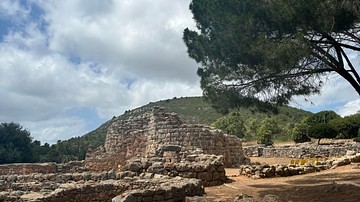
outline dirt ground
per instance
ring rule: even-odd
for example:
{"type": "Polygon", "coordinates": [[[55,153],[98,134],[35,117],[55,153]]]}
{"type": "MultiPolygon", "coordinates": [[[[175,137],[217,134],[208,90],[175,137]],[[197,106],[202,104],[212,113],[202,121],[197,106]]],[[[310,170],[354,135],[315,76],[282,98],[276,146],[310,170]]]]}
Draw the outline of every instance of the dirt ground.
{"type": "MultiPolygon", "coordinates": [[[[229,182],[223,185],[214,187],[209,187],[205,188],[206,196],[207,200],[217,202],[234,201],[235,196],[243,193],[249,195],[254,196],[258,201],[267,194],[277,195],[281,201],[288,202],[288,201],[297,202],[356,202],[360,201],[360,165],[356,164],[350,164],[352,165],[342,166],[335,169],[318,172],[304,175],[300,175],[288,177],[281,177],[262,179],[252,179],[245,176],[238,176],[238,169],[226,169],[226,173],[229,177],[229,182]]],[[[254,161],[263,162],[271,164],[288,164],[290,159],[282,158],[253,158],[250,160],[254,161]]]]}

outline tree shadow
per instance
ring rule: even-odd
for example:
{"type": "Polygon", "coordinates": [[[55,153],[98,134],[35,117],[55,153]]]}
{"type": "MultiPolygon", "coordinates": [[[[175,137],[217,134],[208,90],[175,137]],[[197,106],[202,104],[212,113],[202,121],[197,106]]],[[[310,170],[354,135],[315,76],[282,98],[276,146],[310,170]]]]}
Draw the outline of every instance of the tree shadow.
{"type": "Polygon", "coordinates": [[[360,172],[351,173],[353,172],[347,172],[345,173],[329,173],[319,174],[315,176],[312,175],[306,176],[300,179],[290,179],[284,182],[287,184],[278,185],[280,184],[273,183],[250,185],[251,187],[260,189],[258,193],[262,197],[268,194],[273,194],[278,196],[281,201],[306,202],[335,202],[339,201],[344,202],[353,202],[360,201],[360,187],[355,186],[347,183],[350,182],[355,182],[360,183],[360,172]]]}

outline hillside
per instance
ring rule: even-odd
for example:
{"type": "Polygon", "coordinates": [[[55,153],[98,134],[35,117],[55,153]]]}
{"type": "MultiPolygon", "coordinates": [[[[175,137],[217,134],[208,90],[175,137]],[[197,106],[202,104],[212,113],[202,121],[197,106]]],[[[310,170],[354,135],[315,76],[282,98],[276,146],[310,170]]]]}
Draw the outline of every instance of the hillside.
{"type": "MultiPolygon", "coordinates": [[[[96,129],[80,137],[72,138],[68,140],[59,142],[56,145],[63,160],[81,159],[85,159],[86,152],[90,145],[94,147],[104,144],[107,128],[115,121],[127,118],[131,116],[136,116],[149,111],[155,106],[165,107],[168,112],[174,112],[178,114],[186,124],[187,123],[208,124],[209,125],[219,118],[223,116],[222,114],[216,112],[209,103],[205,102],[201,97],[186,97],[184,98],[175,98],[153,102],[138,108],[132,110],[126,111],[123,115],[115,116],[110,120],[106,122],[96,129]]],[[[253,109],[240,108],[239,111],[244,120],[255,120],[259,121],[268,117],[272,117],[278,121],[279,125],[286,127],[291,127],[291,125],[299,121],[304,117],[309,115],[312,113],[290,107],[285,106],[279,108],[278,114],[260,112],[253,109]]]]}

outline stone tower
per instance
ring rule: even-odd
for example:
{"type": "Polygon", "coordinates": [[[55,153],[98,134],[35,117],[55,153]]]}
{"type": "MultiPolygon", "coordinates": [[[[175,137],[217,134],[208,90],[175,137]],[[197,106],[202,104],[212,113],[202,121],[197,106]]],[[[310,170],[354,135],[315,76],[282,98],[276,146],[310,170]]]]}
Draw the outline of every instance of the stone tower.
{"type": "Polygon", "coordinates": [[[194,124],[183,124],[178,115],[174,113],[167,113],[163,108],[153,107],[152,111],[136,117],[132,117],[126,120],[120,120],[112,124],[108,129],[105,144],[93,150],[88,152],[85,161],[86,167],[95,171],[118,169],[125,165],[127,160],[136,157],[147,157],[155,154],[159,148],[165,145],[175,145],[179,146],[184,150],[201,150],[207,154],[224,155],[224,166],[231,167],[244,163],[245,158],[242,149],[242,141],[235,136],[225,134],[220,130],[214,129],[206,125],[194,124]]]}

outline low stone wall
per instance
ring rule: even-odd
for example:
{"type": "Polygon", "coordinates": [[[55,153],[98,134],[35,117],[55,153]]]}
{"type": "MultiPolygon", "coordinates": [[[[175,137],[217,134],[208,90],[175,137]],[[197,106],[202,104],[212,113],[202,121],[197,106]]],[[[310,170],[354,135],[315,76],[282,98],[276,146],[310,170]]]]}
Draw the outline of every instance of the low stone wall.
{"type": "Polygon", "coordinates": [[[202,153],[198,154],[189,151],[187,152],[180,152],[181,147],[175,146],[170,146],[162,147],[161,151],[157,151],[163,154],[146,158],[129,160],[127,164],[124,167],[124,169],[130,171],[138,173],[143,173],[160,174],[169,176],[173,177],[180,176],[186,178],[194,178],[201,179],[205,186],[214,186],[222,184],[226,181],[224,162],[224,157],[222,156],[203,154],[202,153]],[[170,150],[176,150],[174,151],[168,151],[170,150]]]}
{"type": "Polygon", "coordinates": [[[84,166],[84,161],[71,161],[69,162],[60,164],[56,164],[57,166],[57,173],[72,173],[79,172],[79,173],[83,172],[88,171],[84,166]]]}
{"type": "Polygon", "coordinates": [[[173,177],[174,182],[168,182],[161,184],[153,189],[145,189],[147,190],[138,189],[129,191],[112,199],[112,202],[123,202],[146,201],[185,201],[186,196],[192,197],[193,196],[199,196],[204,194],[204,190],[202,186],[199,186],[199,181],[195,179],[189,179],[185,184],[181,177],[173,177]]]}
{"type": "Polygon", "coordinates": [[[57,165],[54,163],[21,163],[19,164],[4,164],[0,165],[0,175],[12,175],[19,174],[21,175],[35,173],[44,173],[42,174],[51,173],[56,173],[57,171],[57,165]]]}
{"type": "Polygon", "coordinates": [[[303,144],[299,144],[291,146],[287,146],[267,147],[258,146],[244,147],[243,150],[245,155],[250,156],[272,158],[277,157],[300,158],[326,157],[331,157],[342,156],[346,155],[346,152],[349,151],[360,152],[360,143],[353,143],[349,144],[341,144],[325,145],[303,144]]]}
{"type": "Polygon", "coordinates": [[[73,202],[104,201],[110,201],[116,196],[121,195],[120,199],[132,196],[136,193],[142,193],[135,196],[141,196],[152,201],[159,199],[167,199],[175,201],[184,201],[185,196],[204,195],[204,189],[201,180],[197,179],[188,179],[179,177],[173,178],[166,176],[156,175],[140,177],[124,172],[120,175],[116,174],[113,178],[122,178],[122,180],[112,179],[107,179],[112,175],[105,173],[95,175],[83,176],[83,178],[76,174],[61,174],[59,179],[56,175],[50,174],[44,177],[38,175],[34,177],[30,176],[24,181],[25,177],[15,178],[12,176],[3,176],[0,180],[0,201],[12,201],[57,202],[68,201],[73,202]],[[58,179],[67,180],[63,181],[58,181],[58,179]]]}
{"type": "Polygon", "coordinates": [[[287,165],[271,165],[265,164],[243,165],[240,167],[239,174],[254,178],[255,179],[260,178],[283,177],[305,174],[314,172],[318,172],[322,170],[332,169],[340,166],[347,165],[351,163],[360,163],[360,153],[359,153],[355,155],[346,156],[338,158],[326,159],[313,159],[293,160],[291,164],[287,165]]]}
{"type": "Polygon", "coordinates": [[[0,176],[3,175],[25,175],[35,173],[47,174],[52,173],[64,173],[83,172],[87,170],[83,167],[84,165],[84,161],[73,161],[66,163],[62,164],[50,163],[26,163],[4,164],[0,164],[0,176]]]}

